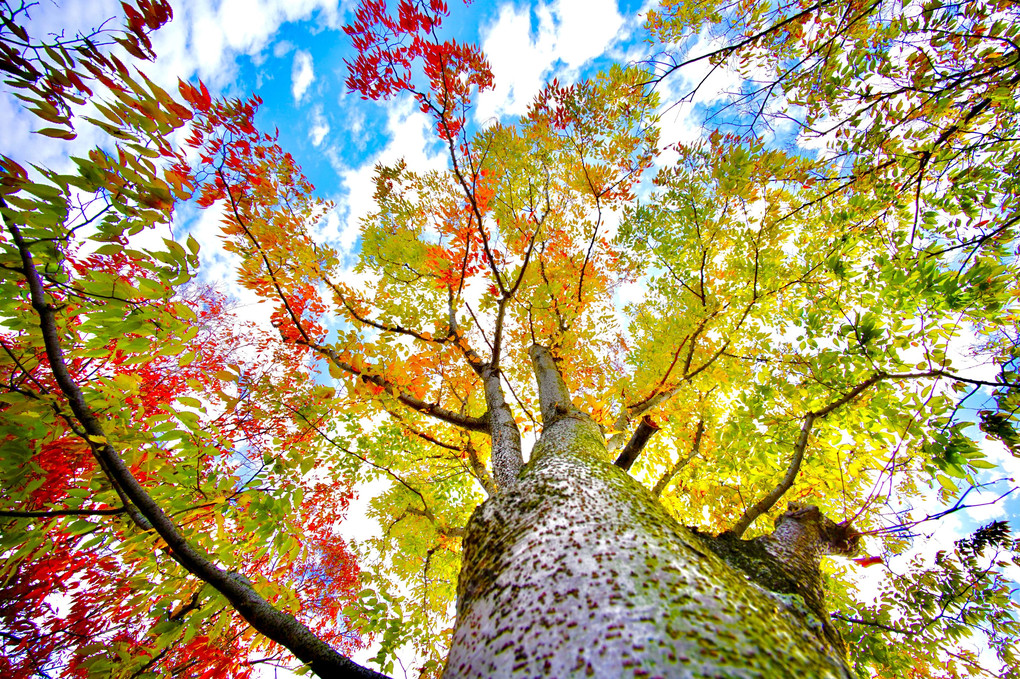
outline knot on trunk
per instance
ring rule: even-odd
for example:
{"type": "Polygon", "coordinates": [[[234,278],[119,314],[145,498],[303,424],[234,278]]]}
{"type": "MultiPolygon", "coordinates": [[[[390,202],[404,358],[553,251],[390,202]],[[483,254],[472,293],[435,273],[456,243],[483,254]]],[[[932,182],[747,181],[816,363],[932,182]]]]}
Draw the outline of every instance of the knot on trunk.
{"type": "Polygon", "coordinates": [[[818,569],[821,556],[828,555],[850,556],[857,551],[861,537],[859,533],[847,524],[836,523],[824,516],[817,506],[789,502],[787,511],[776,520],[775,528],[772,534],[763,538],[770,553],[781,559],[801,562],[807,567],[818,569]]]}
{"type": "Polygon", "coordinates": [[[773,533],[745,541],[728,532],[706,539],[706,544],[729,565],[741,571],[758,585],[779,596],[789,605],[797,599],[802,600],[807,613],[817,618],[819,625],[818,631],[820,640],[845,656],[845,645],[837,630],[832,626],[824,600],[824,590],[820,568],[821,556],[836,555],[850,556],[858,549],[861,535],[849,525],[834,522],[823,515],[817,506],[789,503],[787,511],[777,519],[773,533]]]}

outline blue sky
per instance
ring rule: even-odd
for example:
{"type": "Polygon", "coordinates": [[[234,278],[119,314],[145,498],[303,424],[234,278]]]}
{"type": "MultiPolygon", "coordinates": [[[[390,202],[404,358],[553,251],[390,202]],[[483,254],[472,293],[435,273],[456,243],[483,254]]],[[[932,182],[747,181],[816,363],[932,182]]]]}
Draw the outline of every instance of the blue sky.
{"type": "MultiPolygon", "coordinates": [[[[357,198],[364,195],[374,163],[405,156],[412,165],[445,163],[439,144],[430,135],[428,121],[405,99],[381,103],[364,101],[345,90],[346,58],[353,57],[348,39],[340,27],[352,18],[351,3],[325,0],[234,2],[188,1],[175,3],[175,21],[156,38],[158,76],[200,77],[213,91],[234,96],[259,95],[264,101],[258,121],[263,129],[279,128],[281,142],[296,158],[322,195],[350,205],[339,218],[351,229],[365,206],[357,198]]],[[[475,112],[477,123],[497,118],[510,119],[522,113],[541,84],[554,75],[568,81],[590,71],[608,56],[620,57],[633,47],[641,3],[609,0],[559,0],[550,4],[477,2],[467,6],[454,0],[444,31],[458,40],[483,45],[495,72],[496,90],[481,97],[475,112]]]]}

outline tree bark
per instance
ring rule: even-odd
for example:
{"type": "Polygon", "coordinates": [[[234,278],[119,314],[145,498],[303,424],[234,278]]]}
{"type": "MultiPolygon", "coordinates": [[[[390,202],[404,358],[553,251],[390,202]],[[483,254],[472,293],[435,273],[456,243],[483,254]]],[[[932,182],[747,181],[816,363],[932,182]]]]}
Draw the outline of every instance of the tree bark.
{"type": "Polygon", "coordinates": [[[604,437],[596,424],[571,404],[547,350],[532,350],[543,408],[544,432],[516,482],[481,504],[468,523],[458,590],[457,619],[444,677],[707,677],[852,677],[843,655],[818,632],[821,621],[794,597],[773,594],[719,558],[707,541],[676,523],[652,495],[620,468],[609,463],[604,437]]]}

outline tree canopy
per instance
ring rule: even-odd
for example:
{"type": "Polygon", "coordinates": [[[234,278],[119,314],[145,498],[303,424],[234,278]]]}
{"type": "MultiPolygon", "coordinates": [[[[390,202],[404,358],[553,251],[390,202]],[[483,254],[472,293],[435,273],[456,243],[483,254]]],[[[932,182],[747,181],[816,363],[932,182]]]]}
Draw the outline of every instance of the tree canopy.
{"type": "MultiPolygon", "coordinates": [[[[532,366],[536,344],[556,363],[577,408],[600,425],[616,463],[649,489],[681,524],[738,538],[766,533],[788,502],[815,505],[865,542],[864,564],[888,560],[920,541],[924,519],[966,506],[966,494],[1003,476],[988,440],[1017,456],[1020,291],[1017,168],[1020,10],[1011,2],[662,2],[647,14],[648,56],[574,83],[549,82],[519,121],[477,123],[471,106],[494,81],[480,49],[444,38],[445,2],[363,0],[346,31],[356,50],[346,85],[368,99],[411,97],[449,153],[447,168],[425,171],[402,162],[376,168],[373,214],[364,220],[354,271],[316,228],[328,210],[291,156],[255,124],[259,100],[214,99],[203,84],[181,82],[172,94],[123,62],[151,58],[150,34],[171,18],[166,1],[138,0],[121,31],[46,42],[25,32],[22,7],[2,3],[0,70],[47,136],[72,141],[81,125],[99,127],[110,140],[54,170],[1,158],[0,304],[1,620],[4,674],[247,676],[260,663],[324,666],[374,641],[378,668],[392,673],[397,652],[410,646],[427,676],[439,675],[448,645],[464,527],[478,503],[513,486],[545,419],[532,366]],[[240,319],[222,293],[201,283],[197,241],[151,236],[186,201],[220,213],[225,246],[239,257],[238,281],[273,307],[271,332],[240,319]],[[373,482],[382,489],[370,502],[382,533],[353,550],[338,522],[356,489],[373,482]],[[668,110],[693,108],[705,131],[691,142],[669,137],[668,110]],[[699,94],[714,71],[729,73],[734,89],[705,103],[699,94]]],[[[1002,665],[1001,677],[1015,674],[1020,624],[1006,566],[1017,563],[1017,543],[1004,523],[993,523],[901,573],[891,572],[873,602],[856,592],[844,558],[829,562],[829,606],[861,676],[962,677],[1002,665]],[[979,657],[956,642],[976,634],[995,657],[979,657]]]]}

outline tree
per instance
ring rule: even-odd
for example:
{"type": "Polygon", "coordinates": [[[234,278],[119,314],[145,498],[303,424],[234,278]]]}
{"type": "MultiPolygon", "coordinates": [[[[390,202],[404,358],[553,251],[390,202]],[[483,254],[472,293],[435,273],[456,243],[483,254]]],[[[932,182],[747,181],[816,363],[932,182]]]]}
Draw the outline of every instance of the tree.
{"type": "MultiPolygon", "coordinates": [[[[170,18],[168,4],[143,2],[127,9],[127,31],[46,43],[34,40],[17,22],[29,9],[4,4],[3,69],[33,111],[53,127],[38,130],[49,138],[74,139],[73,123],[96,125],[110,134],[118,145],[73,158],[73,171],[27,170],[11,158],[3,158],[3,329],[0,334],[4,380],[0,425],[3,488],[1,608],[4,676],[138,676],[144,673],[250,676],[253,664],[285,662],[290,650],[251,633],[252,605],[268,608],[277,627],[317,628],[324,643],[348,654],[364,642],[339,612],[355,595],[358,568],[345,542],[333,531],[353,492],[343,473],[327,474],[336,463],[314,437],[314,425],[328,413],[327,394],[311,375],[305,351],[234,317],[221,293],[192,283],[198,243],[156,239],[157,245],[136,250],[130,237],[168,220],[175,200],[187,196],[192,171],[166,138],[194,113],[143,76],[133,77],[121,60],[100,50],[110,40],[140,59],[149,52],[148,33],[170,18]],[[106,120],[75,117],[73,107],[103,90],[111,99],[94,107],[106,120]],[[306,475],[313,465],[324,468],[318,479],[306,475]]],[[[185,91],[194,97],[206,96],[204,87],[185,91]]]]}
{"type": "MultiPolygon", "coordinates": [[[[664,50],[666,69],[615,66],[573,86],[549,83],[518,123],[472,129],[471,98],[493,80],[478,48],[440,39],[446,3],[364,1],[347,29],[356,50],[347,84],[369,98],[410,95],[431,118],[451,160],[446,171],[417,172],[402,163],[377,169],[376,210],[364,224],[356,285],[333,248],[312,235],[325,209],[290,156],[252,124],[256,102],[214,101],[203,87],[181,83],[184,109],[146,82],[152,97],[112,57],[88,56],[116,70],[114,134],[152,134],[134,110],[157,106],[172,128],[188,123],[198,165],[152,136],[169,167],[158,181],[155,164],[106,155],[78,162],[80,179],[46,173],[50,185],[75,186],[96,171],[121,218],[107,221],[116,235],[166,217],[142,214],[193,194],[224,211],[223,236],[242,260],[238,280],[272,303],[283,350],[317,356],[336,383],[335,391],[296,383],[267,385],[266,399],[278,395],[286,421],[298,440],[261,452],[299,488],[315,465],[333,463],[332,480],[386,478],[391,486],[372,502],[386,532],[362,561],[365,590],[347,612],[381,643],[377,662],[388,672],[398,646],[412,641],[428,675],[669,676],[851,676],[855,669],[935,676],[943,636],[987,629],[1003,661],[1014,659],[1017,619],[985,546],[1017,551],[999,527],[980,532],[929,571],[917,570],[871,610],[822,573],[824,554],[854,555],[865,535],[883,536],[890,552],[903,548],[904,515],[883,519],[927,485],[948,500],[990,466],[961,413],[976,388],[995,390],[983,427],[1008,443],[1015,418],[1016,219],[1014,167],[1017,9],[1002,3],[909,7],[837,2],[777,5],[665,3],[648,21],[661,49],[685,51],[707,24],[726,28],[724,47],[704,58],[748,76],[733,100],[709,113],[719,126],[698,143],[660,148],[657,96],[688,58],[664,50]],[[998,379],[981,379],[952,365],[973,332],[983,339],[974,348],[1002,366],[998,379]],[[825,154],[808,155],[775,130],[783,119],[808,132],[830,124],[825,154]],[[458,569],[456,625],[443,631],[458,569]],[[927,602],[901,620],[889,609],[927,602]],[[910,641],[886,649],[881,636],[910,641]],[[857,642],[848,661],[843,634],[857,642]],[[651,189],[640,182],[658,164],[651,189]]],[[[324,677],[365,670],[311,640],[309,627],[273,609],[273,581],[233,576],[224,531],[176,524],[167,512],[180,485],[161,460],[151,482],[116,461],[135,449],[185,456],[188,444],[163,445],[164,435],[129,436],[117,420],[138,412],[67,369],[61,355],[103,347],[125,330],[125,303],[64,279],[69,255],[52,236],[23,236],[56,197],[5,158],[5,252],[15,333],[57,385],[23,394],[29,370],[14,370],[3,420],[30,409],[41,425],[27,434],[5,424],[10,441],[50,441],[59,421],[86,442],[136,529],[155,529],[170,558],[233,605],[246,621],[324,677]],[[85,289],[88,311],[64,304],[64,289],[85,289]]],[[[145,332],[160,337],[181,327],[169,298],[194,265],[170,243],[130,280],[159,279],[162,304],[142,305],[145,332]]],[[[293,504],[282,490],[240,514],[286,516],[293,504]]],[[[171,431],[202,430],[178,409],[171,431]]],[[[966,670],[977,661],[956,652],[966,670]]]]}

